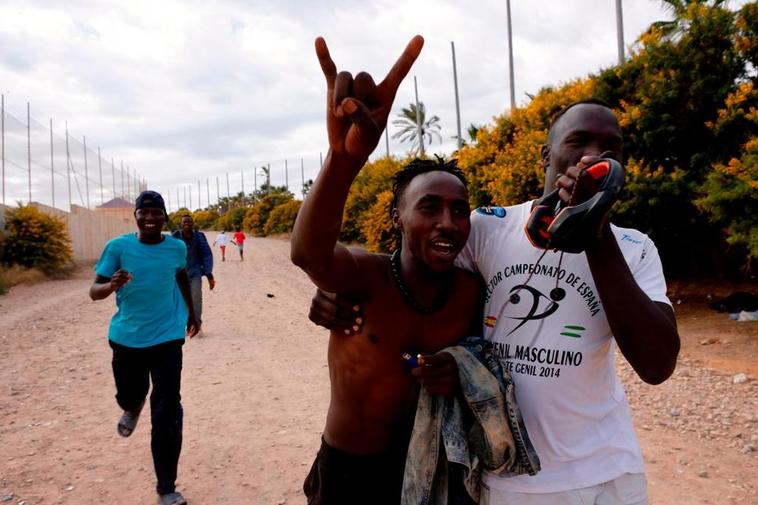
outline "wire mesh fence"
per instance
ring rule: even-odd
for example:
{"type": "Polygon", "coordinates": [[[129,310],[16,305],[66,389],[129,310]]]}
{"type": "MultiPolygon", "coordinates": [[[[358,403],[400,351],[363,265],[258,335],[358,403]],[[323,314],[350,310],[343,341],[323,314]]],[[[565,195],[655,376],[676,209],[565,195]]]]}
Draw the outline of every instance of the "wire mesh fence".
{"type": "Polygon", "coordinates": [[[1,204],[7,205],[36,202],[67,211],[72,204],[91,209],[115,198],[132,201],[140,191],[146,187],[144,179],[121,160],[117,162],[103,154],[99,146],[88,145],[85,136],[72,135],[67,124],[56,127],[51,119],[44,124],[31,117],[31,105],[27,103],[25,118],[7,111],[4,95],[0,103],[0,154],[1,204]]]}
{"type": "MultiPolygon", "coordinates": [[[[57,124],[51,119],[43,123],[31,116],[31,105],[27,103],[26,114],[11,113],[6,106],[5,96],[1,96],[0,111],[1,170],[0,175],[2,182],[0,203],[4,205],[35,202],[67,211],[74,205],[91,209],[118,198],[132,203],[141,190],[147,189],[147,181],[124,161],[91,144],[84,135],[76,135],[69,131],[67,122],[57,124]]],[[[224,199],[234,198],[241,193],[247,195],[265,187],[285,187],[298,197],[302,195],[324,159],[320,156],[296,157],[263,163],[250,163],[244,168],[211,174],[195,181],[150,188],[162,192],[170,212],[183,207],[193,210],[212,206],[224,199]],[[306,165],[309,175],[306,179],[306,165]]]]}

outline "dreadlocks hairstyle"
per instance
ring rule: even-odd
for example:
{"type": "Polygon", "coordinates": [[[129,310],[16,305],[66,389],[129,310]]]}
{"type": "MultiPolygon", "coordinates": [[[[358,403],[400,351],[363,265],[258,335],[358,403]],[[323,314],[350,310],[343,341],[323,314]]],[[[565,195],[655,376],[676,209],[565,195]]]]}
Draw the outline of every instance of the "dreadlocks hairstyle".
{"type": "Polygon", "coordinates": [[[453,175],[460,180],[467,190],[467,181],[463,172],[459,169],[455,160],[447,160],[437,155],[434,160],[428,160],[416,158],[393,176],[393,181],[392,188],[393,198],[389,210],[391,218],[405,189],[416,176],[429,172],[438,171],[449,173],[453,175]]]}
{"type": "Polygon", "coordinates": [[[588,104],[593,104],[602,106],[611,109],[611,106],[605,101],[599,98],[593,97],[580,100],[571,103],[560,109],[555,113],[552,116],[550,120],[548,135],[548,145],[552,142],[555,130],[557,125],[566,112],[577,105],[588,104]]]}
{"type": "MultiPolygon", "coordinates": [[[[392,220],[394,211],[398,208],[399,201],[406,188],[415,177],[422,174],[436,171],[445,172],[453,175],[460,180],[466,189],[468,189],[467,181],[464,173],[459,169],[455,160],[446,160],[439,156],[435,156],[435,160],[428,160],[416,158],[393,176],[392,192],[393,196],[389,209],[390,219],[392,220]]],[[[396,250],[400,250],[401,240],[401,236],[397,229],[393,226],[390,231],[394,237],[396,250]]]]}

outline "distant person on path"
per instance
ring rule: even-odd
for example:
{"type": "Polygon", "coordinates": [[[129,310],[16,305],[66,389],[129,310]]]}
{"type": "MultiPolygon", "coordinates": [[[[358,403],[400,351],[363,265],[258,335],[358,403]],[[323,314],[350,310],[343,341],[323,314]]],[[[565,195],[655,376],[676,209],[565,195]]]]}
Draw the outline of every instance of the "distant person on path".
{"type": "Polygon", "coordinates": [[[235,232],[233,236],[233,241],[237,246],[239,253],[241,261],[244,261],[244,244],[246,237],[239,227],[238,227],[235,232]]]}
{"type": "Polygon", "coordinates": [[[230,241],[229,237],[226,234],[225,230],[222,230],[219,234],[214,241],[213,245],[218,244],[220,249],[222,258],[222,262],[225,262],[225,254],[226,248],[230,241]]]}
{"type": "Polygon", "coordinates": [[[164,201],[160,194],[145,190],[137,197],[134,214],[139,231],[114,238],[108,242],[95,268],[96,278],[88,293],[92,300],[102,300],[116,292],[117,313],[111,318],[108,339],[113,352],[112,365],[116,388],[116,401],[124,411],[117,424],[117,433],[123,437],[129,437],[136,427],[151,381],[153,385],[150,402],[152,428],[151,447],[157,481],[158,505],[180,505],[188,503],[174,487],[182,442],[183,411],[180,401],[182,355],[185,333],[191,338],[197,334],[199,326],[194,312],[189,279],[186,268],[187,249],[181,241],[162,235],[161,230],[167,219],[164,201]]]}
{"type": "MultiPolygon", "coordinates": [[[[665,381],[674,371],[680,344],[675,317],[666,292],[666,285],[657,249],[651,239],[637,230],[610,225],[606,215],[598,231],[592,233],[583,253],[567,253],[533,246],[524,229],[540,199],[506,207],[482,207],[472,213],[470,238],[458,258],[459,265],[479,273],[487,285],[483,334],[492,344],[503,366],[514,379],[517,402],[543,467],[540,473],[506,478],[486,473],[480,504],[488,505],[526,504],[531,505],[619,504],[638,505],[648,504],[644,464],[624,390],[616,374],[614,360],[616,346],[641,379],[652,385],[665,381]]],[[[557,190],[563,205],[576,205],[596,195],[599,186],[587,169],[602,158],[623,159],[623,136],[613,111],[600,100],[590,99],[569,104],[553,118],[541,157],[545,170],[544,197],[557,190]]],[[[334,331],[362,332],[361,324],[371,324],[370,313],[359,321],[345,316],[357,302],[348,298],[335,301],[318,292],[310,318],[334,331]]],[[[555,205],[541,205],[552,212],[555,205]]]]}
{"type": "Polygon", "coordinates": [[[213,265],[213,256],[204,233],[195,229],[192,215],[186,214],[181,217],[181,229],[173,231],[172,236],[183,241],[186,245],[187,251],[187,263],[186,268],[189,276],[195,313],[199,327],[199,332],[202,331],[202,276],[207,277],[210,289],[213,290],[215,286],[215,280],[212,273],[213,265]]]}

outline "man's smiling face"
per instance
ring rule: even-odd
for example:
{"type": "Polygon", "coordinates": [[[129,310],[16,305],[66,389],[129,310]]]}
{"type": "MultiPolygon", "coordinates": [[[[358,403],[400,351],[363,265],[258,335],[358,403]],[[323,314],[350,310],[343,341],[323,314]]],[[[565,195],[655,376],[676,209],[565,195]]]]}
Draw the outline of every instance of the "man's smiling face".
{"type": "Polygon", "coordinates": [[[135,210],[135,217],[137,224],[137,226],[141,234],[147,237],[155,237],[160,235],[166,220],[164,209],[148,207],[135,210]]]}

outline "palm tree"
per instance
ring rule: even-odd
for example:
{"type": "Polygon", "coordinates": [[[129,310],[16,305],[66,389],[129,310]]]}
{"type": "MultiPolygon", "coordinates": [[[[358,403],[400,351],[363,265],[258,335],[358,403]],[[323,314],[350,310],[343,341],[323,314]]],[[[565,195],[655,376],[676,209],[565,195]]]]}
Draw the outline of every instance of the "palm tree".
{"type": "Polygon", "coordinates": [[[674,19],[670,21],[657,21],[651,24],[650,30],[654,29],[658,29],[666,39],[675,39],[684,32],[686,31],[688,23],[685,20],[685,15],[692,4],[712,4],[712,6],[717,7],[725,3],[727,0],[661,0],[664,9],[673,14],[674,19]]]}
{"type": "Polygon", "coordinates": [[[308,179],[310,180],[307,180],[303,183],[302,192],[303,197],[306,197],[311,188],[313,184],[313,179],[308,179]]]}
{"type": "Polygon", "coordinates": [[[267,193],[270,192],[271,188],[270,179],[270,168],[266,166],[262,166],[261,168],[262,174],[265,177],[265,181],[261,188],[261,189],[266,191],[267,193]]]}
{"type": "Polygon", "coordinates": [[[480,125],[476,125],[472,123],[468,126],[467,131],[467,133],[472,144],[477,142],[477,137],[479,130],[483,127],[480,125]]]}
{"type": "Polygon", "coordinates": [[[418,111],[415,104],[411,103],[409,108],[403,108],[399,119],[393,120],[393,125],[400,127],[400,130],[391,137],[394,139],[398,139],[402,142],[410,141],[412,143],[411,152],[417,152],[419,147],[419,122],[422,136],[425,142],[431,143],[435,136],[442,142],[440,121],[439,117],[435,115],[427,120],[425,108],[423,102],[419,102],[418,111]]]}

